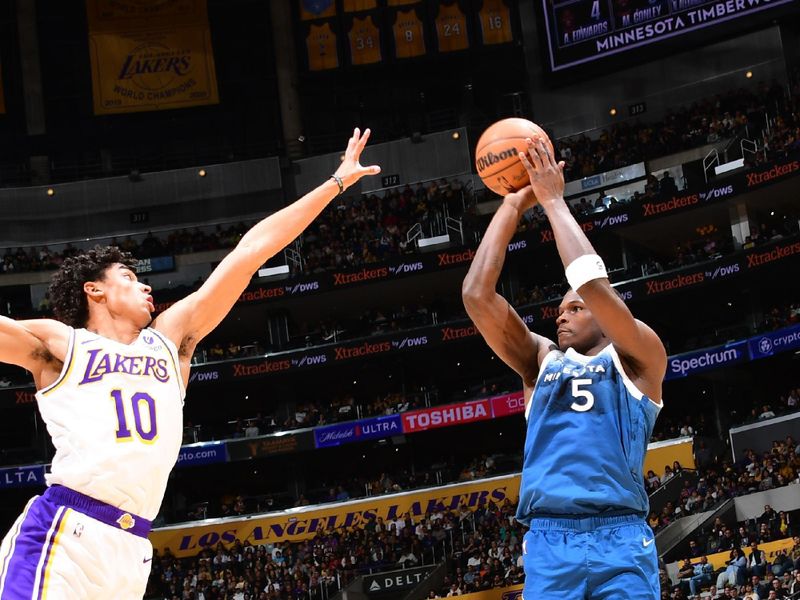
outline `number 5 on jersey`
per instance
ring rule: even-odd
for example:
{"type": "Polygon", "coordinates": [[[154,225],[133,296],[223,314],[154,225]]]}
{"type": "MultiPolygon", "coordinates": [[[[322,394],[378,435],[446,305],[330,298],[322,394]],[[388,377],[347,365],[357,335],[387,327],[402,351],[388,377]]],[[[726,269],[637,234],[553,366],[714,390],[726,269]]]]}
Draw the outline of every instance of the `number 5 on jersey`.
{"type": "MultiPolygon", "coordinates": [[[[157,430],[155,401],[148,393],[136,393],[131,396],[129,404],[131,413],[133,414],[135,430],[138,438],[144,443],[150,444],[154,442],[157,436],[157,430]],[[146,404],[148,417],[145,430],[145,424],[142,417],[142,404],[146,404]]],[[[111,395],[114,402],[118,424],[116,435],[117,442],[129,441],[134,437],[128,425],[127,408],[121,390],[112,390],[111,395]]]]}
{"type": "Polygon", "coordinates": [[[570,408],[578,412],[585,412],[591,409],[594,404],[594,395],[587,389],[581,389],[581,386],[586,386],[591,385],[592,381],[591,379],[574,379],[571,381],[572,387],[571,392],[576,401],[571,404],[570,408]],[[584,402],[578,402],[577,399],[582,399],[584,402]]]}

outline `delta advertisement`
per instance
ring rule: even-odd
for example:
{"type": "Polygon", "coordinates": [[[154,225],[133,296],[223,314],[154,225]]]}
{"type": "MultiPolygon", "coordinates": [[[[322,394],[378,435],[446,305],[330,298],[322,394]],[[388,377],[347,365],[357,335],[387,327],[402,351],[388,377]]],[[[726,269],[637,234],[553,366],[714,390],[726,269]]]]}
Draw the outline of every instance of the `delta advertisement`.
{"type": "Polygon", "coordinates": [[[8,488],[27,487],[43,487],[45,484],[45,465],[30,465],[28,466],[20,466],[0,469],[0,489],[8,488]]]}
{"type": "Polygon", "coordinates": [[[303,507],[276,513],[252,515],[246,519],[215,519],[153,530],[149,536],[153,546],[162,552],[168,547],[177,558],[196,555],[200,550],[222,543],[226,547],[238,540],[256,545],[273,542],[300,541],[314,537],[318,532],[325,531],[360,528],[368,521],[380,518],[387,522],[407,514],[417,517],[434,512],[465,509],[474,510],[491,502],[501,504],[507,500],[514,504],[518,501],[519,475],[494,478],[466,484],[456,484],[437,488],[309,508],[303,507]]]}

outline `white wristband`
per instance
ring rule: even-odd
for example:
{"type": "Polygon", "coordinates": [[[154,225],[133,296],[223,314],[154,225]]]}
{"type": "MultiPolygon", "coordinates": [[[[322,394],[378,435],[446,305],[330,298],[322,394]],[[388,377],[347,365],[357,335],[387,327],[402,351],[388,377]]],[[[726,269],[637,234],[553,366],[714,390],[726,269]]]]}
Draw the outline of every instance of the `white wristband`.
{"type": "Polygon", "coordinates": [[[571,289],[577,292],[580,287],[593,280],[608,277],[605,266],[601,257],[595,254],[589,254],[580,256],[568,265],[565,270],[566,277],[571,289]]]}

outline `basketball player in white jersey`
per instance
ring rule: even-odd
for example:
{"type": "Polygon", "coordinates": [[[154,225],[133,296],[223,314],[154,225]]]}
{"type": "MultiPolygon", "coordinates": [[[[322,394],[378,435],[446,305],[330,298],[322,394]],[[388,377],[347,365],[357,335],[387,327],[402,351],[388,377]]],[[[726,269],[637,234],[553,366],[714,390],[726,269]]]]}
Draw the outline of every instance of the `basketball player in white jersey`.
{"type": "Polygon", "coordinates": [[[259,267],[297,237],[336,196],[362,177],[379,173],[379,166],[363,167],[358,160],[370,134],[355,129],[340,166],[330,179],[294,203],[257,223],[223,260],[200,289],[170,307],[151,323],[154,308],[150,287],[136,280],[135,260],[115,247],[97,248],[65,261],[53,278],[50,295],[57,320],[16,321],[0,316],[0,360],[26,368],[33,376],[39,408],[56,449],[44,494],[31,500],[4,539],[0,551],[0,600],[142,599],[148,578],[153,551],[147,536],[165,493],[168,475],[177,459],[182,437],[182,406],[194,347],[224,319],[259,267]]]}

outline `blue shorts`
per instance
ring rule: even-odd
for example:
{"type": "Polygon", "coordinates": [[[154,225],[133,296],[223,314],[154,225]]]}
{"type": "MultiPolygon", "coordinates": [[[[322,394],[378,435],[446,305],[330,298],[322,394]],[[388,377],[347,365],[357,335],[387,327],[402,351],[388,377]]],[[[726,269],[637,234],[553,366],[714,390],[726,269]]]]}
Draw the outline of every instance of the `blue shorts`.
{"type": "Polygon", "coordinates": [[[526,578],[523,593],[524,600],[660,600],[660,590],[658,560],[653,531],[639,515],[575,518],[533,518],[523,540],[523,559],[526,578]]]}

